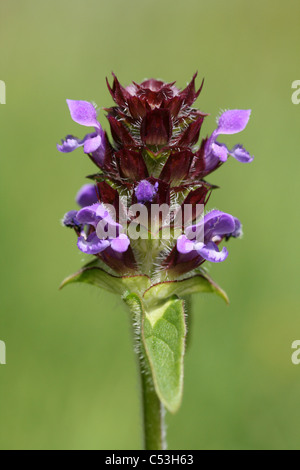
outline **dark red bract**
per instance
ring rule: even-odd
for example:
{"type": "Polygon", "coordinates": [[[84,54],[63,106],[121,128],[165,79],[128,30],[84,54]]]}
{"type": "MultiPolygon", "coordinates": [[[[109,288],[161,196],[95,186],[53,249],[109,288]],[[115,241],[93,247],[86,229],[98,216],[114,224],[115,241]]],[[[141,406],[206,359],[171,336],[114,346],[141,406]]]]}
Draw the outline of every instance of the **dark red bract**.
{"type": "Polygon", "coordinates": [[[190,182],[197,178],[205,176],[205,165],[199,165],[199,152],[194,147],[198,141],[205,114],[191,107],[198,97],[203,87],[203,82],[197,91],[195,85],[196,73],[186,88],[181,90],[175,86],[175,82],[169,83],[153,79],[146,80],[139,84],[135,82],[126,87],[122,86],[115,75],[111,86],[107,80],[108,87],[114,101],[117,106],[107,109],[111,132],[117,152],[114,157],[119,173],[118,177],[132,182],[149,176],[160,176],[157,174],[151,175],[151,170],[147,175],[141,164],[134,163],[135,159],[129,157],[129,152],[137,152],[149,169],[149,159],[159,159],[162,170],[161,179],[171,183],[175,177],[177,184],[184,180],[184,182],[190,182]],[[124,165],[136,165],[140,168],[135,169],[129,168],[125,170],[124,165]],[[120,155],[125,155],[129,158],[124,157],[120,160],[120,155]]]}

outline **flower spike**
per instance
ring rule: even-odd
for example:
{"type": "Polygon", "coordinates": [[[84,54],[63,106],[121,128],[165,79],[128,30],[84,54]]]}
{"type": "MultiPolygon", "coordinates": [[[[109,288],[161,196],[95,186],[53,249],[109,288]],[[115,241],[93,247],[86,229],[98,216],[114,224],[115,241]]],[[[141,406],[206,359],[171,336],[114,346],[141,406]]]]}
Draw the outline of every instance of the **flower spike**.
{"type": "Polygon", "coordinates": [[[136,349],[143,373],[145,407],[156,407],[145,412],[145,420],[155,417],[152,423],[146,423],[146,441],[148,449],[164,449],[161,423],[163,406],[172,413],[178,410],[182,399],[183,381],[183,361],[187,334],[186,321],[190,314],[187,300],[193,293],[214,292],[228,302],[226,294],[206,273],[203,264],[224,262],[228,257],[229,251],[225,243],[242,236],[242,224],[238,218],[219,210],[207,210],[211,195],[217,187],[207,181],[210,174],[220,168],[231,156],[241,163],[252,163],[253,157],[239,142],[231,149],[221,141],[221,136],[238,134],[246,129],[252,110],[234,109],[223,112],[217,120],[217,127],[209,137],[201,136],[202,125],[208,114],[194,108],[194,103],[202,91],[204,82],[196,89],[197,73],[183,90],[175,83],[152,78],[123,87],[114,73],[112,85],[107,79],[108,89],[114,102],[113,106],[104,108],[112,138],[101,127],[95,106],[87,101],[67,100],[71,118],[78,124],[92,129],[81,139],[69,134],[56,148],[65,155],[81,148],[97,168],[89,178],[91,182],[80,189],[75,198],[78,208],[66,213],[61,224],[74,230],[80,252],[94,258],[76,274],[66,279],[62,286],[75,282],[89,283],[119,295],[130,309],[136,338],[136,349]]]}

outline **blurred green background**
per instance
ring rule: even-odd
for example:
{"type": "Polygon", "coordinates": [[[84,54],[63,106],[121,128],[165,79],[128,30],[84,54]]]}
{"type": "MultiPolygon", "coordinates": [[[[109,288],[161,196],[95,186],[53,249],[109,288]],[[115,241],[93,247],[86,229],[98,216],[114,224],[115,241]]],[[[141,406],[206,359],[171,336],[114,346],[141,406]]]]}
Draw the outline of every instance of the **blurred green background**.
{"type": "MultiPolygon", "coordinates": [[[[137,376],[127,316],[119,299],[89,286],[74,285],[59,293],[59,282],[82,265],[83,255],[76,250],[74,235],[60,226],[60,219],[67,210],[75,208],[74,195],[94,167],[80,152],[65,156],[58,153],[54,144],[68,133],[83,135],[84,130],[70,120],[65,98],[93,100],[101,107],[112,105],[104,79],[114,70],[123,84],[151,77],[174,81],[183,88],[196,70],[206,79],[204,90],[196,105],[212,115],[205,122],[204,134],[212,132],[220,108],[253,108],[251,122],[243,135],[225,141],[231,144],[241,141],[256,158],[252,165],[241,165],[232,159],[208,180],[223,187],[211,197],[210,208],[216,207],[240,217],[244,224],[244,239],[229,243],[230,256],[225,263],[210,267],[210,273],[227,291],[232,301],[229,309],[220,299],[207,295],[196,297],[191,347],[186,357],[185,395],[182,407],[177,415],[167,417],[169,449],[300,449],[300,368],[291,363],[291,342],[300,338],[298,249],[299,219],[299,139],[300,107],[291,103],[291,83],[300,78],[299,47],[300,1],[279,1],[163,0],[116,0],[109,2],[90,0],[9,0],[0,2],[0,77],[7,85],[7,105],[0,105],[1,281],[0,339],[7,344],[7,366],[0,366],[0,449],[138,449],[141,445],[137,376]]],[[[107,127],[102,111],[100,121],[107,127]]]]}

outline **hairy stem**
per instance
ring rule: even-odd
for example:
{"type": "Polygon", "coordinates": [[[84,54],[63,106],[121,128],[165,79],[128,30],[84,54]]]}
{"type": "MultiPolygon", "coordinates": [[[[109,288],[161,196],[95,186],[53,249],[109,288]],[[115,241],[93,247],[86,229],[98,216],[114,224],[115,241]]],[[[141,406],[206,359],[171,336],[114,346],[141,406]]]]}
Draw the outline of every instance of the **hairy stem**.
{"type": "Polygon", "coordinates": [[[137,294],[131,294],[124,299],[131,311],[131,323],[133,328],[135,345],[135,350],[138,360],[141,389],[143,424],[143,438],[145,450],[166,450],[165,435],[165,426],[164,422],[165,414],[165,410],[156,393],[153,381],[152,373],[145,349],[143,338],[143,320],[144,312],[143,305],[140,298],[137,294]]]}
{"type": "Polygon", "coordinates": [[[164,421],[165,415],[165,410],[156,393],[155,390],[152,377],[151,372],[148,368],[147,359],[142,356],[140,351],[139,360],[139,368],[141,379],[142,404],[144,439],[144,450],[166,450],[165,435],[165,425],[164,421]]]}

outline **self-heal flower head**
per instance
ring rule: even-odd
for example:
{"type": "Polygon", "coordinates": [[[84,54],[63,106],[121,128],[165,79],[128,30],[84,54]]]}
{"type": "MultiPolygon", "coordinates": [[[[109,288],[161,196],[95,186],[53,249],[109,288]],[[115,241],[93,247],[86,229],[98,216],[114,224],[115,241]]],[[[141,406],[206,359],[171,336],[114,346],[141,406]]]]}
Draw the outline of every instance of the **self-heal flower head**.
{"type": "Polygon", "coordinates": [[[145,415],[147,449],[163,449],[162,424],[162,406],[173,413],[177,411],[181,403],[184,377],[183,364],[187,330],[185,321],[190,315],[189,302],[185,301],[193,293],[211,292],[219,295],[228,303],[228,296],[207,274],[201,265],[206,261],[218,263],[227,259],[229,250],[220,243],[243,235],[240,220],[218,209],[207,212],[206,206],[216,187],[205,179],[231,156],[245,164],[254,158],[239,144],[230,149],[219,139],[221,135],[237,134],[247,127],[251,110],[230,110],[222,113],[218,120],[217,128],[209,138],[201,138],[202,124],[208,115],[193,106],[204,86],[196,87],[196,74],[184,89],[175,86],[175,82],[167,83],[153,78],[123,87],[114,74],[113,84],[107,84],[115,105],[105,109],[110,129],[111,139],[98,123],[96,108],[86,101],[68,101],[71,117],[78,124],[93,128],[93,132],[80,139],[70,135],[57,148],[67,154],[80,146],[98,168],[87,177],[95,183],[82,187],[75,199],[81,210],[67,212],[62,223],[76,232],[79,251],[95,257],[76,273],[65,280],[62,286],[75,282],[90,283],[121,296],[131,311],[136,341],[136,350],[141,364],[140,368],[147,380],[142,380],[145,397],[151,390],[151,402],[145,415]],[[172,348],[166,355],[166,344],[172,348]]]}
{"type": "MultiPolygon", "coordinates": [[[[124,216],[123,208],[120,214],[117,208],[124,199],[146,206],[150,214],[152,204],[178,204],[186,216],[185,205],[192,205],[189,223],[196,223],[197,204],[206,205],[214,187],[202,179],[227,160],[229,155],[244,163],[252,161],[253,157],[239,144],[230,149],[219,141],[219,136],[239,133],[245,129],[252,111],[235,109],[223,112],[219,117],[217,128],[208,139],[203,139],[196,151],[202,124],[207,114],[192,107],[202,91],[203,81],[198,91],[196,87],[196,74],[183,90],[175,86],[175,82],[169,83],[153,79],[123,87],[115,75],[112,86],[107,84],[116,106],[106,109],[113,142],[111,143],[98,121],[97,112],[93,104],[86,101],[67,100],[71,117],[76,123],[86,127],[93,127],[94,131],[82,139],[69,135],[57,148],[65,154],[81,146],[84,151],[101,170],[100,174],[90,175],[96,185],[86,185],[77,193],[76,202],[83,208],[77,213],[71,211],[65,219],[65,225],[74,227],[79,238],[78,245],[83,252],[94,254],[113,252],[112,246],[121,252],[130,244],[117,223],[122,219],[125,231],[132,218],[124,216]],[[103,226],[102,222],[110,229],[115,228],[118,234],[109,237],[97,232],[97,228],[103,226]],[[112,220],[105,208],[108,204],[116,209],[116,220],[112,220]]],[[[222,261],[229,255],[225,247],[220,252],[218,246],[223,239],[236,238],[241,235],[241,223],[228,214],[212,211],[203,218],[204,227],[203,240],[193,239],[193,226],[186,230],[182,227],[182,236],[171,241],[167,251],[163,251],[166,245],[162,244],[158,259],[166,270],[187,261],[184,273],[191,271],[205,260],[216,262],[222,261]],[[189,263],[190,258],[195,258],[194,264],[189,263]]],[[[135,270],[144,274],[142,262],[145,254],[137,251],[137,245],[133,244],[128,250],[131,254],[126,261],[130,271],[135,270]]],[[[106,257],[105,261],[113,270],[116,266],[106,257]]],[[[153,272],[159,262],[153,258],[153,272]]],[[[120,262],[116,270],[120,272],[120,262]]]]}
{"type": "Polygon", "coordinates": [[[210,171],[218,166],[218,164],[227,161],[229,155],[233,157],[240,162],[245,163],[249,163],[253,161],[253,157],[241,145],[237,145],[230,151],[225,144],[217,142],[218,135],[229,135],[239,133],[245,129],[249,121],[251,113],[251,110],[228,110],[222,114],[218,120],[218,126],[206,143],[205,150],[205,155],[204,155],[207,171],[210,171]]]}
{"type": "MultiPolygon", "coordinates": [[[[224,261],[228,255],[228,251],[225,246],[220,252],[218,245],[223,239],[232,236],[237,237],[241,227],[239,220],[230,215],[220,211],[214,210],[204,216],[203,222],[202,220],[199,225],[190,226],[186,229],[185,234],[179,237],[177,241],[177,249],[179,253],[183,255],[198,254],[204,260],[210,261],[215,263],[224,261]],[[203,232],[203,240],[199,242],[199,234],[196,236],[199,229],[203,232]]],[[[186,257],[186,261],[182,256],[181,262],[187,261],[190,256],[186,257]]],[[[201,261],[199,258],[199,265],[201,261]]]]}
{"type": "Polygon", "coordinates": [[[100,124],[97,119],[97,111],[91,103],[84,101],[67,100],[67,102],[73,121],[81,125],[88,127],[94,127],[95,131],[87,135],[81,140],[69,134],[61,144],[57,144],[57,149],[63,153],[69,153],[82,146],[85,154],[91,154],[95,163],[100,166],[103,164],[105,153],[105,134],[100,124]]]}

